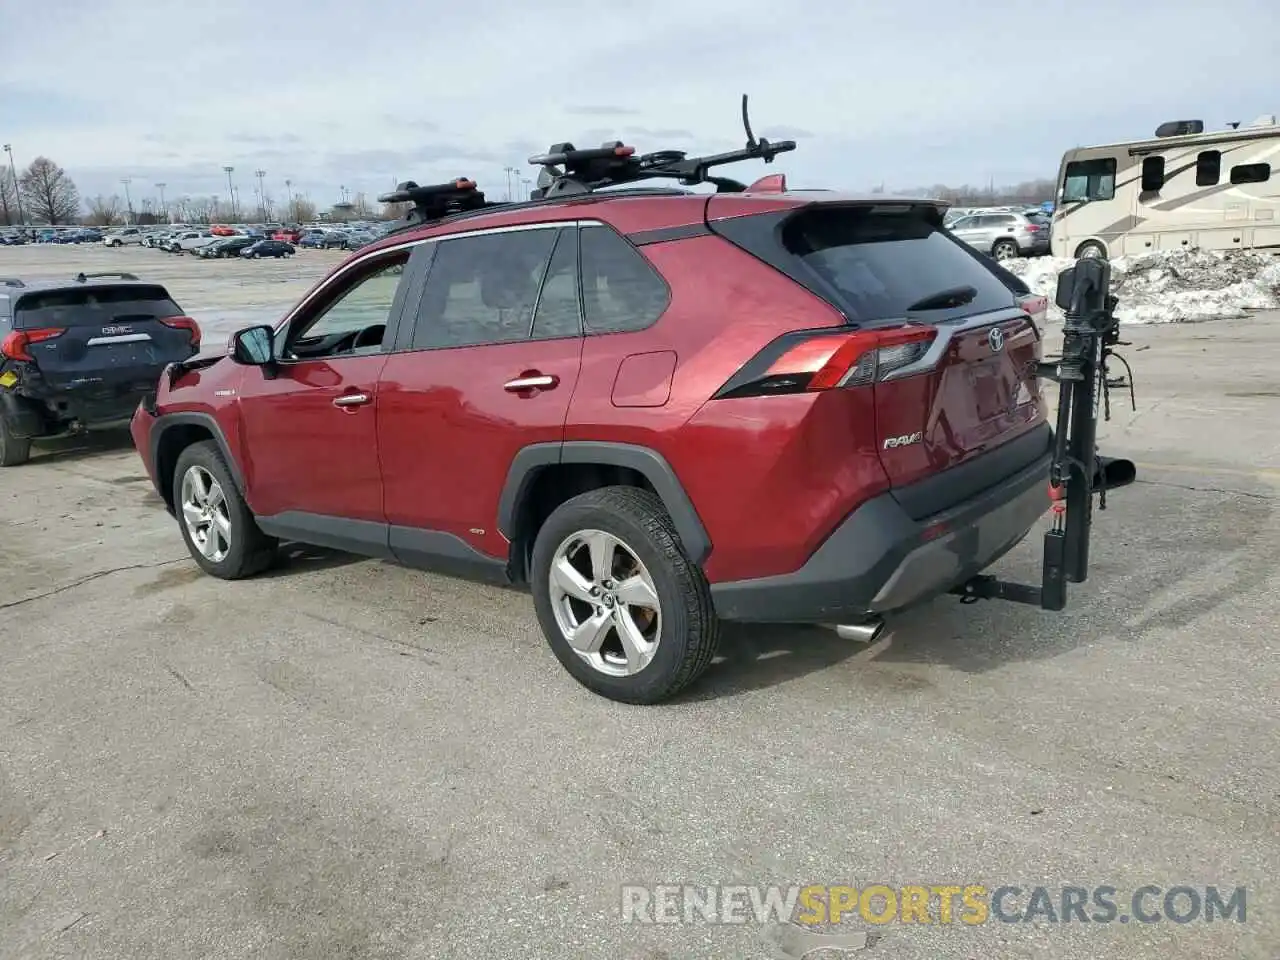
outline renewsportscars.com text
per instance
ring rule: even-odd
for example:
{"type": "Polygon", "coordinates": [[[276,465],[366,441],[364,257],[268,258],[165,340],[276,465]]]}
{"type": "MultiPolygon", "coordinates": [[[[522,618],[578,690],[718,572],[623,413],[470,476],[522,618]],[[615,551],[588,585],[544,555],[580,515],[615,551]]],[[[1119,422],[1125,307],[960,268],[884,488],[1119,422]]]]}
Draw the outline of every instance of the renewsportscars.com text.
{"type": "Polygon", "coordinates": [[[1184,885],[1143,885],[1126,891],[1111,885],[1079,886],[944,884],[894,886],[879,883],[861,887],[841,885],[706,885],[668,884],[651,886],[631,885],[622,887],[621,918],[625,923],[694,924],[793,923],[812,926],[853,922],[881,925],[894,923],[974,926],[991,923],[1141,923],[1245,922],[1247,915],[1246,888],[1184,885]]]}

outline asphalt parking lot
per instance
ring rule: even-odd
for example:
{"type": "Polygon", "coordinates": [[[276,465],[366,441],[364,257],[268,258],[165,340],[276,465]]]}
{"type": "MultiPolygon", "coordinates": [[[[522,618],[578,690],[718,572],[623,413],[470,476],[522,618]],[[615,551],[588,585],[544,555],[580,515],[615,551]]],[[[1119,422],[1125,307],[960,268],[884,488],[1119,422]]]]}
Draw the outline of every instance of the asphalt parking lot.
{"type": "MultiPolygon", "coordinates": [[[[577,688],[544,646],[526,596],[321,551],[296,551],[268,576],[230,585],[200,575],[122,432],[61,445],[0,476],[0,613],[0,956],[19,958],[617,958],[621,960],[770,957],[758,925],[626,925],[620,920],[621,884],[878,884],[1247,888],[1246,922],[886,924],[857,956],[938,960],[981,958],[1273,958],[1280,939],[1280,670],[1275,624],[1280,623],[1280,392],[1271,358],[1280,350],[1280,313],[1240,321],[1129,330],[1139,412],[1115,398],[1103,448],[1139,460],[1140,485],[1114,493],[1096,528],[1092,576],[1059,615],[1004,604],[940,601],[902,618],[869,648],[817,628],[728,628],[719,664],[676,704],[627,709],[577,688]]],[[[308,252],[285,262],[199,262],[154,251],[20,248],[0,251],[0,274],[34,276],[119,267],[161,280],[214,333],[276,315],[339,256],[308,252]]],[[[1003,575],[1038,578],[1038,539],[1000,563],[1003,575]]]]}

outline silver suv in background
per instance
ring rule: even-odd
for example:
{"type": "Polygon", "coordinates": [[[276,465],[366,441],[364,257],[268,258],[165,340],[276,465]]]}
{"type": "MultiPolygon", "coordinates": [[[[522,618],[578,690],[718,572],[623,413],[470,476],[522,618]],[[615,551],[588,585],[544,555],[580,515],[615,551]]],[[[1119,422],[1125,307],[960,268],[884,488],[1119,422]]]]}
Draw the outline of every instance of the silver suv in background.
{"type": "Polygon", "coordinates": [[[997,260],[1044,255],[1048,255],[1050,243],[1050,227],[1048,219],[1040,216],[1015,212],[976,212],[954,221],[948,228],[957,239],[997,260]]]}

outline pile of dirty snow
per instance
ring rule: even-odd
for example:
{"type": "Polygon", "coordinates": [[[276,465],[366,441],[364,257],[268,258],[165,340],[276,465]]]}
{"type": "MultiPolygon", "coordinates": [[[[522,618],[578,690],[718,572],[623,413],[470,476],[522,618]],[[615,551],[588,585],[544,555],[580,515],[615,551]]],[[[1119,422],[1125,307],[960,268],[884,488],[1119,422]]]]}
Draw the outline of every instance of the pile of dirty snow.
{"type": "MultiPolygon", "coordinates": [[[[1198,321],[1242,317],[1255,310],[1280,309],[1280,258],[1264,252],[1180,250],[1118,258],[1112,261],[1113,291],[1121,303],[1116,313],[1123,322],[1143,324],[1198,321]]],[[[1001,264],[1023,279],[1035,293],[1050,297],[1049,319],[1061,321],[1061,311],[1052,303],[1059,273],[1073,264],[1074,260],[1049,257],[1005,261],[1001,264]]]]}

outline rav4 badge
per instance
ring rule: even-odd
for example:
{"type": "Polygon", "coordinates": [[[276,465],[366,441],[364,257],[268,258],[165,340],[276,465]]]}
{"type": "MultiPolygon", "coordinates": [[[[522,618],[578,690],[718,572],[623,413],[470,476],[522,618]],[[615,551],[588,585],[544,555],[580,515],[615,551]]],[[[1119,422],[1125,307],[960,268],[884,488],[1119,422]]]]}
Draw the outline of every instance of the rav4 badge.
{"type": "Polygon", "coordinates": [[[883,446],[884,449],[892,449],[918,443],[922,440],[922,432],[918,432],[885,439],[883,446]]]}

